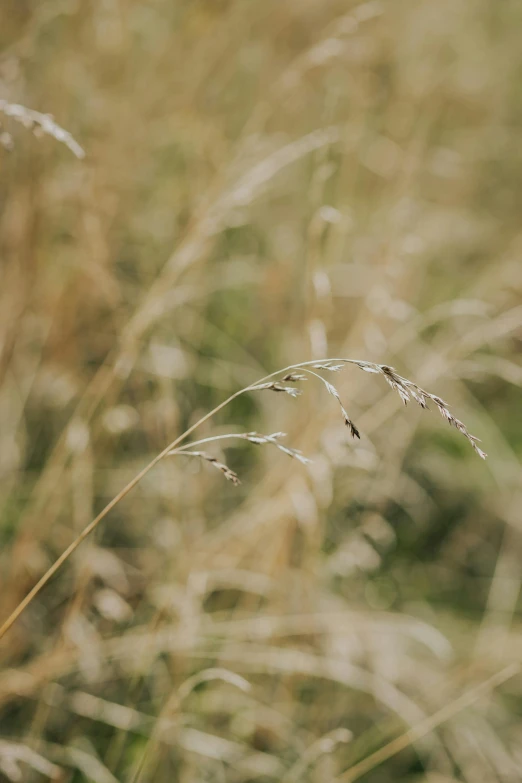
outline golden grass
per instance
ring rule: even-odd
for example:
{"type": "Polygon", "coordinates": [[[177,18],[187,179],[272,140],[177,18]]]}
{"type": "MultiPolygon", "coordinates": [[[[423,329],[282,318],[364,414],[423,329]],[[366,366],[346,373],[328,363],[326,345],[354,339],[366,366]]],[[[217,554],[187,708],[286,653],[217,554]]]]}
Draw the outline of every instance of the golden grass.
{"type": "Polygon", "coordinates": [[[1,621],[22,615],[1,640],[0,711],[0,775],[9,780],[180,781],[470,781],[518,780],[520,767],[520,678],[511,676],[521,655],[520,608],[520,303],[520,5],[514,0],[493,4],[475,0],[356,2],[302,0],[53,2],[14,5],[0,25],[0,385],[1,621]],[[340,425],[338,404],[310,381],[263,377],[275,367],[333,356],[360,356],[377,366],[398,368],[391,385],[407,378],[443,397],[488,447],[485,464],[434,417],[403,411],[398,394],[366,373],[338,373],[333,387],[356,437],[340,425]],[[198,425],[204,453],[243,481],[232,487],[199,459],[158,459],[198,425]],[[260,379],[307,392],[297,401],[273,393],[235,394],[260,379]],[[37,138],[7,106],[35,111],[49,132],[37,138]],[[286,458],[277,444],[311,459],[310,465],[286,458]],[[86,152],[83,160],[70,154],[69,139],[86,152]],[[265,444],[238,436],[275,437],[265,444]]]}

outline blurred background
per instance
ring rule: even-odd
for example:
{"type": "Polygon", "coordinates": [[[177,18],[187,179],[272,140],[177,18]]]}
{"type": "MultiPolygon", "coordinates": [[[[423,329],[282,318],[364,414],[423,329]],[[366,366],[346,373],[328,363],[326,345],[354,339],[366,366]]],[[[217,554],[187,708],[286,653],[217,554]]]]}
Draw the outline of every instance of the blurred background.
{"type": "Polygon", "coordinates": [[[240,474],[237,488],[205,462],[178,457],[163,461],[115,508],[26,611],[0,644],[0,779],[11,781],[237,783],[253,781],[483,783],[522,781],[522,678],[510,678],[383,762],[350,772],[353,765],[521,657],[521,511],[522,276],[521,249],[522,6],[518,0],[402,0],[358,3],[347,0],[3,0],[0,16],[0,346],[0,608],[2,621],[85,525],[166,444],[232,393],[280,367],[317,358],[344,356],[389,364],[448,402],[490,454],[486,463],[435,413],[404,406],[383,379],[350,367],[331,377],[362,434],[352,441],[333,398],[311,378],[299,399],[262,392],[242,396],[199,429],[199,437],[247,431],[288,433],[285,442],[313,460],[304,466],[269,445],[210,443],[207,450],[240,474]],[[86,152],[82,160],[63,142],[4,111],[9,102],[51,115],[86,152]]]}

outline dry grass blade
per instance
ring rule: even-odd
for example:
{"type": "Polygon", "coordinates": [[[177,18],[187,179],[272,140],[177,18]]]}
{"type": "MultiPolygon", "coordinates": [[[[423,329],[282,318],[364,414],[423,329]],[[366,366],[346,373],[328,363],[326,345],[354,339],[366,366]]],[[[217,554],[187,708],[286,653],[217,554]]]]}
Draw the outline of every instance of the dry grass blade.
{"type": "Polygon", "coordinates": [[[330,127],[316,130],[282,147],[257,164],[244,176],[237,182],[232,191],[225,200],[237,205],[245,204],[252,200],[253,196],[283,168],[309,153],[339,141],[341,134],[339,127],[330,127]]]}
{"type": "Polygon", "coordinates": [[[297,783],[302,780],[308,768],[322,755],[332,753],[339,744],[345,744],[351,741],[352,737],[352,732],[345,728],[338,728],[330,732],[326,735],[320,738],[307,749],[302,756],[287,773],[283,779],[283,783],[297,783]]]}
{"type": "Polygon", "coordinates": [[[5,740],[0,740],[0,770],[9,780],[16,781],[22,780],[22,772],[18,764],[22,763],[25,764],[37,772],[46,777],[52,779],[58,779],[62,769],[49,761],[40,754],[24,744],[19,742],[12,742],[5,740]]]}
{"type": "Polygon", "coordinates": [[[9,103],[4,99],[0,99],[0,112],[20,123],[26,128],[41,132],[51,136],[60,142],[66,145],[77,158],[82,159],[85,157],[85,152],[71,134],[56,123],[51,115],[42,113],[29,109],[22,105],[9,103]]]}
{"type": "Polygon", "coordinates": [[[184,681],[178,690],[177,694],[177,698],[181,700],[189,696],[194,689],[201,684],[209,682],[213,680],[218,680],[230,684],[244,692],[250,692],[251,686],[247,680],[236,673],[222,668],[209,668],[201,671],[184,681]]]}
{"type": "Polygon", "coordinates": [[[61,746],[55,743],[45,743],[44,747],[49,755],[51,755],[62,765],[76,769],[82,773],[85,778],[93,783],[118,783],[117,779],[97,757],[92,753],[75,746],[61,746]]]}
{"type": "Polygon", "coordinates": [[[493,689],[499,686],[519,673],[520,669],[519,664],[512,664],[465,693],[407,731],[402,735],[354,765],[343,774],[337,778],[335,783],[352,783],[370,771],[426,735],[451,718],[474,703],[493,689]]]}

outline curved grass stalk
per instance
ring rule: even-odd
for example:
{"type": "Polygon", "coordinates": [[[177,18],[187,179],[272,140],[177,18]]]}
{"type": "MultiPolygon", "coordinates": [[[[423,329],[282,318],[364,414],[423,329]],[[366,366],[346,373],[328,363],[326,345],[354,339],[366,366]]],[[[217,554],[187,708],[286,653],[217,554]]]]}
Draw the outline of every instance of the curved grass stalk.
{"type": "MultiPolygon", "coordinates": [[[[284,385],[304,380],[303,376],[293,371],[308,368],[337,372],[347,364],[356,365],[361,369],[368,372],[383,375],[388,384],[397,392],[405,404],[412,399],[425,409],[429,400],[433,402],[445,420],[465,436],[479,456],[485,458],[486,454],[477,446],[478,438],[470,434],[464,424],[450,413],[448,406],[441,398],[428,392],[409,380],[401,376],[390,366],[377,364],[361,360],[341,358],[314,360],[290,365],[267,375],[250,385],[238,390],[192,425],[155,456],[104,508],[82,531],[53,563],[36,584],[16,607],[0,627],[0,639],[4,636],[31,602],[60,568],[116,505],[162,460],[176,450],[179,445],[196,430],[235,399],[247,392],[262,390],[286,393],[295,397],[302,392],[293,386],[284,385]],[[281,376],[281,381],[272,380],[281,376]]],[[[341,405],[346,424],[354,437],[359,436],[358,431],[345,412],[336,389],[317,373],[310,372],[320,378],[330,392],[341,405]]]]}

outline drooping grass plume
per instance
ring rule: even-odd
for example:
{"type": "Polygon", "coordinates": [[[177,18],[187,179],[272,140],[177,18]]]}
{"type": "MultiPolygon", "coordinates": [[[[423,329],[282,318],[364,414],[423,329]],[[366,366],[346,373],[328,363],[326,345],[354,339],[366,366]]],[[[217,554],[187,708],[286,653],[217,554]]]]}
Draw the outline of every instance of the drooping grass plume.
{"type": "MultiPolygon", "coordinates": [[[[102,520],[141,480],[148,472],[164,458],[172,454],[176,447],[201,425],[239,396],[248,392],[263,390],[286,393],[296,398],[302,391],[293,387],[285,386],[275,379],[279,376],[285,377],[291,374],[295,378],[294,370],[310,371],[311,367],[320,368],[324,370],[337,371],[344,365],[355,365],[368,372],[382,374],[393,389],[397,391],[405,404],[412,398],[424,407],[426,398],[433,401],[445,419],[468,439],[474,449],[484,459],[486,455],[477,445],[478,439],[469,433],[464,424],[451,414],[446,403],[440,398],[424,390],[416,384],[400,376],[391,367],[354,359],[326,359],[321,361],[309,361],[292,365],[272,373],[233,394],[213,410],[204,416],[170,444],[161,452],[126,485],[84,529],[47,571],[6,620],[0,628],[0,638],[6,633],[18,617],[60,567],[99,524],[102,520]]],[[[354,437],[360,437],[359,432],[347,414],[341,402],[337,390],[322,377],[311,371],[326,387],[341,405],[344,419],[354,437]]],[[[222,471],[226,478],[237,484],[240,480],[228,467],[209,455],[196,454],[222,471]]]]}
{"type": "Polygon", "coordinates": [[[205,461],[210,463],[224,474],[225,478],[237,486],[241,483],[239,478],[236,473],[225,464],[217,460],[216,458],[204,451],[191,450],[196,446],[208,443],[233,439],[245,440],[257,445],[263,445],[268,444],[273,445],[282,452],[292,458],[297,460],[303,464],[307,464],[312,461],[304,456],[301,451],[291,448],[279,443],[279,439],[285,437],[286,433],[278,432],[267,435],[263,435],[255,432],[250,432],[246,433],[232,433],[215,436],[196,441],[169,452],[170,456],[182,455],[199,457],[205,461]]]}
{"type": "Polygon", "coordinates": [[[236,472],[231,469],[225,464],[221,462],[215,457],[204,451],[188,451],[182,452],[185,456],[191,456],[198,457],[209,463],[218,470],[221,471],[226,479],[236,486],[238,486],[241,482],[236,472]]]}

